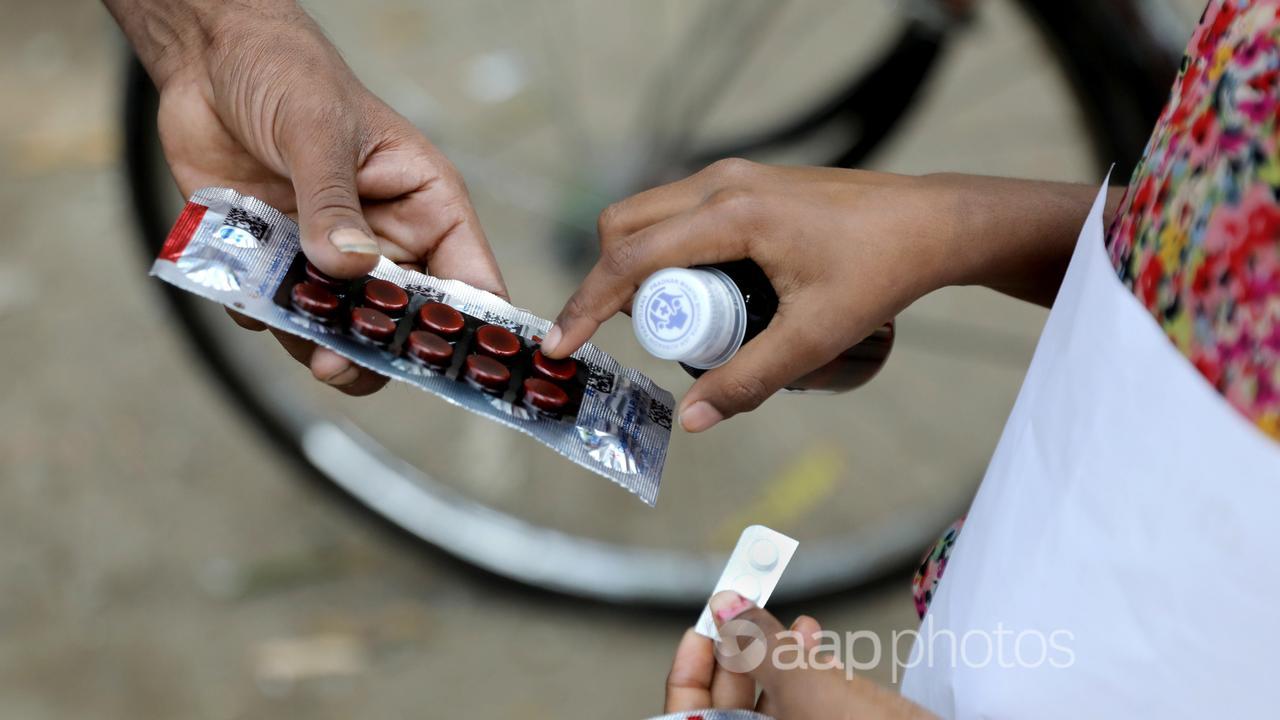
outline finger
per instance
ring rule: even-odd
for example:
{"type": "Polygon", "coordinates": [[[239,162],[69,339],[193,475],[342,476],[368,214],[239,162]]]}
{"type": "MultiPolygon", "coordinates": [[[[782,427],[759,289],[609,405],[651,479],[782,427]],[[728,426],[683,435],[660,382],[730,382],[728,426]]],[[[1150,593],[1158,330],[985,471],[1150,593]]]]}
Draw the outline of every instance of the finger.
{"type": "Polygon", "coordinates": [[[751,601],[732,591],[725,591],[712,596],[709,605],[721,639],[716,644],[716,658],[718,667],[731,669],[742,678],[751,683],[753,693],[764,667],[773,665],[776,649],[783,643],[795,644],[784,627],[773,615],[759,608],[751,601]],[[763,637],[763,648],[757,647],[763,637]]]}
{"type": "Polygon", "coordinates": [[[468,202],[463,218],[458,221],[430,248],[425,257],[428,272],[434,276],[460,280],[468,284],[491,292],[505,299],[509,297],[507,288],[494,256],[472,208],[468,202]]]}
{"type": "MultiPolygon", "coordinates": [[[[712,708],[750,709],[757,706],[756,682],[750,675],[732,671],[717,662],[711,685],[712,708]]],[[[799,632],[794,623],[790,631],[799,632]]],[[[806,625],[805,630],[811,629],[806,625]]]]}
{"type": "Polygon", "coordinates": [[[598,235],[602,241],[632,234],[646,227],[696,207],[704,199],[706,191],[706,177],[696,174],[680,180],[649,189],[609,205],[600,215],[597,222],[598,235]]]}
{"type": "Polygon", "coordinates": [[[426,262],[428,272],[435,276],[456,279],[507,298],[507,289],[496,261],[464,188],[441,181],[396,201],[366,205],[366,218],[377,235],[387,240],[384,251],[395,262],[426,262]]]}
{"type": "Polygon", "coordinates": [[[427,271],[433,275],[457,279],[507,298],[507,289],[494,256],[481,227],[463,179],[447,158],[407,122],[387,109],[392,121],[391,141],[366,160],[358,175],[359,186],[364,196],[387,201],[369,206],[366,214],[372,226],[395,244],[410,250],[414,260],[428,262],[427,271]]]}
{"type": "Polygon", "coordinates": [[[275,338],[295,360],[309,367],[316,379],[349,395],[356,396],[368,395],[382,388],[387,383],[388,378],[359,367],[349,360],[326,348],[320,347],[310,341],[274,328],[269,328],[275,338]]]}
{"type": "Polygon", "coordinates": [[[358,396],[367,395],[378,390],[386,384],[387,378],[362,368],[340,355],[326,348],[316,347],[308,363],[315,378],[349,395],[358,396]]]}
{"type": "Polygon", "coordinates": [[[302,246],[309,260],[325,273],[338,278],[352,278],[368,273],[377,263],[381,248],[363,216],[356,186],[357,147],[355,131],[347,114],[341,110],[330,113],[317,112],[299,122],[295,117],[291,137],[282,142],[285,158],[296,193],[302,246]]]}
{"type": "MultiPolygon", "coordinates": [[[[817,645],[818,639],[817,635],[821,632],[821,626],[814,618],[803,615],[794,620],[789,630],[795,637],[800,647],[800,651],[805,653],[806,659],[811,649],[817,645]]],[[[781,716],[783,710],[772,699],[768,692],[762,692],[759,698],[755,709],[760,713],[770,716],[781,716]]]]}
{"type": "Polygon", "coordinates": [[[713,616],[723,638],[730,635],[747,636],[753,642],[759,642],[758,637],[764,636],[765,653],[761,662],[750,664],[743,672],[753,679],[771,699],[770,704],[782,709],[777,713],[777,717],[819,716],[804,711],[819,708],[838,708],[844,692],[844,677],[842,673],[791,666],[774,662],[775,658],[793,658],[798,649],[785,647],[799,644],[798,635],[785,630],[774,616],[731,590],[714,595],[710,602],[713,616]],[[753,625],[759,632],[749,630],[753,625]]]}
{"type": "Polygon", "coordinates": [[[543,343],[541,350],[550,357],[565,357],[582,346],[601,325],[629,302],[642,282],[658,270],[741,259],[748,256],[747,233],[740,232],[732,214],[700,207],[651,226],[634,235],[603,244],[600,259],[565,305],[543,343]]]}
{"type": "Polygon", "coordinates": [[[711,640],[700,635],[691,628],[686,631],[679,644],[666,684],[665,714],[704,709],[712,706],[710,690],[715,666],[713,646],[711,640]]]}
{"type": "Polygon", "coordinates": [[[297,361],[304,365],[308,365],[317,346],[312,342],[275,328],[269,328],[271,333],[286,351],[297,361]]]}
{"type": "Polygon", "coordinates": [[[647,190],[610,205],[601,215],[598,222],[598,230],[602,241],[635,233],[646,227],[691,209],[704,202],[713,189],[735,187],[749,175],[768,171],[768,167],[737,158],[729,158],[713,163],[701,171],[683,179],[647,190]]]}
{"type": "Polygon", "coordinates": [[[380,390],[389,382],[389,378],[366,369],[358,368],[359,375],[355,381],[349,384],[335,388],[341,392],[352,397],[361,397],[370,395],[380,390]]]}
{"type": "Polygon", "coordinates": [[[229,308],[225,308],[227,313],[237,325],[247,330],[258,332],[267,328],[266,324],[229,308]]]}
{"type": "Polygon", "coordinates": [[[800,615],[793,623],[790,629],[798,635],[801,645],[806,649],[815,646],[818,640],[817,636],[822,630],[820,623],[815,619],[806,615],[800,615]]]}
{"type": "Polygon", "coordinates": [[[388,381],[385,377],[361,368],[345,358],[328,349],[317,346],[312,342],[271,327],[271,332],[291,356],[300,363],[309,367],[317,379],[347,394],[355,396],[367,395],[381,388],[388,381]]]}
{"type": "Polygon", "coordinates": [[[731,671],[721,664],[716,662],[711,684],[711,707],[719,709],[752,709],[756,703],[756,681],[748,675],[731,671]]]}
{"type": "Polygon", "coordinates": [[[753,410],[783,387],[832,359],[839,350],[832,350],[829,341],[815,334],[809,325],[779,313],[765,330],[741,348],[729,362],[704,374],[689,390],[681,401],[679,415],[681,425],[688,433],[702,432],[737,414],[753,410]]]}

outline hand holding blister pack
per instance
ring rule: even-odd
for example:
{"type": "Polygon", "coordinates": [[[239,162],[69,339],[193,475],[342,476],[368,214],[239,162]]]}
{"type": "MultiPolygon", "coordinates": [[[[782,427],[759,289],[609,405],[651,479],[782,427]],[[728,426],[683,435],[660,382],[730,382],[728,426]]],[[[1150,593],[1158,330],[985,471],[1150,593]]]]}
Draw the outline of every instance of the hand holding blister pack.
{"type": "Polygon", "coordinates": [[[590,343],[566,359],[546,359],[537,347],[552,324],[490,293],[455,280],[446,280],[402,268],[384,257],[367,277],[344,281],[324,275],[303,257],[297,223],[265,203],[229,189],[207,188],[195,193],[176,223],[150,273],[179,288],[220,303],[269,326],[321,345],[365,368],[439,396],[449,402],[531,436],[581,466],[612,480],[654,506],[671,431],[673,396],[636,370],[626,368],[590,343]]]}
{"type": "MultiPolygon", "coordinates": [[[[711,595],[730,590],[736,592],[759,607],[764,607],[778,583],[780,578],[798,546],[797,541],[762,525],[752,525],[745,529],[729,559],[724,570],[711,595]]],[[[719,637],[709,605],[704,610],[695,627],[695,631],[703,636],[719,641],[719,637]]]]}

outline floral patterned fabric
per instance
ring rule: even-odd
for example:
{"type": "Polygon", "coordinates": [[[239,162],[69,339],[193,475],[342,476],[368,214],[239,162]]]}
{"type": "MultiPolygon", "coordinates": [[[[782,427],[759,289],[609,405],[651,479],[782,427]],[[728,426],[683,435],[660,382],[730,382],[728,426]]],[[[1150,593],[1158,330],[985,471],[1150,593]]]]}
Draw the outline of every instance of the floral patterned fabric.
{"type": "MultiPolygon", "coordinates": [[[[1108,250],[1119,276],[1162,327],[1172,342],[1240,413],[1273,438],[1280,440],[1280,128],[1280,0],[1211,0],[1191,40],[1180,73],[1107,235],[1108,250]]],[[[957,521],[925,556],[913,583],[917,611],[924,617],[964,521],[957,521]]]]}
{"type": "Polygon", "coordinates": [[[1172,341],[1231,404],[1272,438],[1280,439],[1280,181],[1280,153],[1277,115],[1280,110],[1280,0],[1213,0],[1192,38],[1182,71],[1108,235],[1108,249],[1120,277],[1151,312],[1172,341]]]}
{"type": "Polygon", "coordinates": [[[913,581],[913,594],[916,610],[922,620],[928,610],[938,583],[944,572],[955,542],[964,523],[964,517],[955,522],[926,554],[916,572],[913,581]]]}

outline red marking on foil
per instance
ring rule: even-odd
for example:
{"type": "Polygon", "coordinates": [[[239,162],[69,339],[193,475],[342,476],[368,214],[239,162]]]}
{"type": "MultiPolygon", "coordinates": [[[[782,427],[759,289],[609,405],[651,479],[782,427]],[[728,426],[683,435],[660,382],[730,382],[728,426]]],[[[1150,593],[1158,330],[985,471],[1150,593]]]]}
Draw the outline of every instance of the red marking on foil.
{"type": "Polygon", "coordinates": [[[210,208],[193,202],[189,202],[175,223],[159,253],[159,259],[174,262],[182,255],[193,237],[204,215],[210,208]]]}

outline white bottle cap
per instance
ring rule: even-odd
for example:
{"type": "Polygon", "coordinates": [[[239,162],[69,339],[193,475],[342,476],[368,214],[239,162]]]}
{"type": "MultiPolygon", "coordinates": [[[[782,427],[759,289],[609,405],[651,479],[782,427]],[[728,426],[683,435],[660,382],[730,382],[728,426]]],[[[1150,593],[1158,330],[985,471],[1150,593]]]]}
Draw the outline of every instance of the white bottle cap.
{"type": "Polygon", "coordinates": [[[655,273],[642,284],[633,300],[632,315],[634,331],[638,340],[647,351],[659,358],[679,361],[697,369],[710,369],[726,363],[738,350],[744,339],[746,328],[746,305],[740,289],[726,274],[713,268],[670,268],[655,273]]]}

